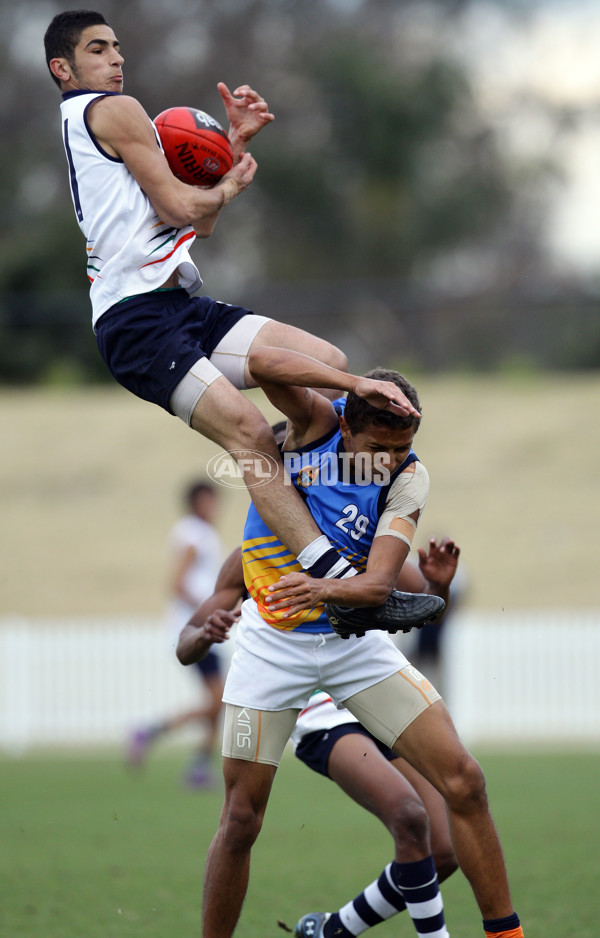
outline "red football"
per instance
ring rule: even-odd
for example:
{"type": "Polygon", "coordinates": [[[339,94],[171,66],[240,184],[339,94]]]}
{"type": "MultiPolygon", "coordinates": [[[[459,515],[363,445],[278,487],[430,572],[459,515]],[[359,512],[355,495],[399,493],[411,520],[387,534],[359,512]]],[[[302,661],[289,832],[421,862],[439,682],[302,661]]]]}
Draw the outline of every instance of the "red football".
{"type": "Polygon", "coordinates": [[[232,147],[226,132],[218,122],[204,111],[189,107],[173,107],[162,112],[155,118],[154,123],[160,137],[165,156],[174,175],[185,183],[196,186],[212,186],[232,167],[233,161],[232,147]]]}

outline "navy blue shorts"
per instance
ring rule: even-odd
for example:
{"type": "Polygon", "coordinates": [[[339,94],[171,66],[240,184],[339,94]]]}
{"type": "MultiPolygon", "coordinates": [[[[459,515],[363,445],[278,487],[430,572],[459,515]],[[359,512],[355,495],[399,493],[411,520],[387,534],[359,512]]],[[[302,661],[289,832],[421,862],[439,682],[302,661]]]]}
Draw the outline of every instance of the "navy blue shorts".
{"type": "Polygon", "coordinates": [[[100,317],[96,324],[96,337],[99,350],[111,373],[118,383],[137,396],[156,404],[171,413],[169,402],[172,392],[196,361],[203,357],[210,357],[218,344],[227,333],[243,316],[251,314],[250,310],[213,300],[208,297],[192,297],[182,288],[140,294],[115,305],[100,317]]]}
{"type": "Polygon", "coordinates": [[[218,655],[213,651],[209,650],[206,656],[202,660],[195,663],[195,667],[200,673],[203,678],[207,678],[221,673],[221,661],[218,655]]]}
{"type": "Polygon", "coordinates": [[[349,734],[361,734],[372,740],[385,758],[390,761],[398,758],[398,754],[381,742],[360,724],[352,722],[339,725],[327,730],[318,730],[305,735],[296,749],[295,754],[303,763],[316,772],[329,778],[328,763],[331,752],[338,739],[349,734]]]}

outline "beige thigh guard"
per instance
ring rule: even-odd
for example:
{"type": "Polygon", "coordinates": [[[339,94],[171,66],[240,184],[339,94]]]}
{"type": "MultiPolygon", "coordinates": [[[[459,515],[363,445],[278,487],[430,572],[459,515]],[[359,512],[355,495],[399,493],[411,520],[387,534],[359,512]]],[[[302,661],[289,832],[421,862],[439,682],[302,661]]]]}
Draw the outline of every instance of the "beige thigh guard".
{"type": "Polygon", "coordinates": [[[246,389],[245,371],[247,358],[254,339],[263,326],[271,320],[266,317],[253,314],[244,316],[230,329],[215,348],[210,358],[211,362],[237,389],[246,389]]]}
{"type": "Polygon", "coordinates": [[[202,357],[194,364],[176,387],[171,395],[169,403],[172,412],[190,426],[196,405],[209,386],[217,379],[221,377],[221,373],[208,358],[202,357]]]}
{"type": "Polygon", "coordinates": [[[225,757],[278,766],[284,749],[296,722],[299,710],[289,709],[278,711],[265,711],[242,707],[231,704],[226,704],[223,733],[223,744],[222,753],[225,757]]]}
{"type": "Polygon", "coordinates": [[[361,723],[369,731],[386,745],[391,748],[402,733],[421,713],[435,702],[441,700],[441,696],[429,681],[413,665],[407,665],[403,669],[380,682],[358,693],[344,701],[344,705],[361,723]]]}

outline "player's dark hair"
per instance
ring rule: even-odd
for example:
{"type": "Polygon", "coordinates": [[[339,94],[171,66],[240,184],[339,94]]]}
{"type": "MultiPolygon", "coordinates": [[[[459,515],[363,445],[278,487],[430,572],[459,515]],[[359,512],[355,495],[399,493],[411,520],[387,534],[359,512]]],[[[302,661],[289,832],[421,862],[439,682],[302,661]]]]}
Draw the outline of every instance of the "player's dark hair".
{"type": "MultiPolygon", "coordinates": [[[[386,410],[374,407],[351,391],[347,397],[344,416],[352,434],[361,432],[371,425],[392,429],[407,429],[414,428],[416,433],[420,424],[420,418],[412,416],[401,416],[386,410]]],[[[379,367],[368,372],[365,377],[394,383],[403,393],[417,410],[421,413],[421,408],[416,389],[410,384],[406,378],[396,371],[379,367]]]]}
{"type": "MultiPolygon", "coordinates": [[[[53,18],[46,31],[44,41],[47,67],[53,58],[64,58],[72,65],[74,61],[74,52],[83,31],[90,26],[101,25],[110,26],[103,14],[89,10],[73,10],[60,13],[53,18]]],[[[51,79],[60,87],[60,80],[50,71],[51,79]]]]}
{"type": "Polygon", "coordinates": [[[217,495],[217,490],[215,486],[212,482],[205,480],[198,480],[189,484],[186,489],[184,495],[184,502],[187,508],[193,508],[194,503],[197,496],[206,493],[217,495]]]}

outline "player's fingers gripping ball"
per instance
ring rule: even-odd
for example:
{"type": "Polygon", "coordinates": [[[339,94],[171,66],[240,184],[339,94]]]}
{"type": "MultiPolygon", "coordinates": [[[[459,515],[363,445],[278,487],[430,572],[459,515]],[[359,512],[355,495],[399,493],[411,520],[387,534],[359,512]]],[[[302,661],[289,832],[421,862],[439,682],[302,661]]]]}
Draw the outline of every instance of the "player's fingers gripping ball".
{"type": "Polygon", "coordinates": [[[227,172],[232,168],[233,162],[232,148],[227,134],[218,121],[203,111],[189,107],[174,107],[161,112],[153,121],[159,135],[165,156],[173,174],[183,182],[195,186],[212,186],[227,172]]]}

